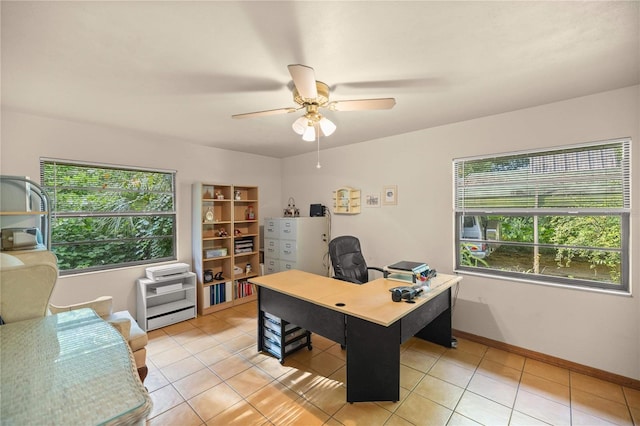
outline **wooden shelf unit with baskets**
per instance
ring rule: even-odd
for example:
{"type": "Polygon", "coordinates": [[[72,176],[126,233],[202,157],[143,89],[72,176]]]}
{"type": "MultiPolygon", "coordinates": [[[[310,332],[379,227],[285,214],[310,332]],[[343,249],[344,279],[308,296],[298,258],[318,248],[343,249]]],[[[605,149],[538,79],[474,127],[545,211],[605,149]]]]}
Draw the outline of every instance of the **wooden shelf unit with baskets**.
{"type": "Polygon", "coordinates": [[[193,269],[196,273],[198,290],[197,295],[198,315],[205,315],[257,299],[252,285],[247,283],[247,279],[259,275],[259,240],[258,187],[254,186],[212,184],[213,183],[195,183],[192,188],[193,210],[193,269]]]}

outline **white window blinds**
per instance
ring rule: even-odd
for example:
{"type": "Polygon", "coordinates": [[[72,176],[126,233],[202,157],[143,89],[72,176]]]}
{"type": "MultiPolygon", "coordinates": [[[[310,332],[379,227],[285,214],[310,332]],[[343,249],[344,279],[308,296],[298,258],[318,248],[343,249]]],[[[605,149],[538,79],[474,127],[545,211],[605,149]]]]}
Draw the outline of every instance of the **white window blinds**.
{"type": "Polygon", "coordinates": [[[457,212],[474,211],[504,211],[508,212],[555,211],[572,212],[576,210],[584,211],[617,212],[628,211],[630,207],[630,139],[616,140],[551,150],[510,154],[479,158],[454,159],[455,183],[455,208],[457,212]]]}

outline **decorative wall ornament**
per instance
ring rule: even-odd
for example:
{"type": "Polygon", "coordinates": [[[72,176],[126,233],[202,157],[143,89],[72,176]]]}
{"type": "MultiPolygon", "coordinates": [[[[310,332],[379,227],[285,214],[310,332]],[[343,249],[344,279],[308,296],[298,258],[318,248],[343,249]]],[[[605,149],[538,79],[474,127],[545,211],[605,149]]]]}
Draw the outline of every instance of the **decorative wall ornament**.
{"type": "Polygon", "coordinates": [[[380,193],[369,193],[365,195],[365,198],[364,207],[380,207],[381,203],[380,202],[380,193]]]}
{"type": "Polygon", "coordinates": [[[397,199],[398,193],[397,195],[398,188],[397,190],[397,185],[386,185],[388,186],[384,186],[383,192],[383,196],[382,201],[384,205],[397,205],[397,199]]]}

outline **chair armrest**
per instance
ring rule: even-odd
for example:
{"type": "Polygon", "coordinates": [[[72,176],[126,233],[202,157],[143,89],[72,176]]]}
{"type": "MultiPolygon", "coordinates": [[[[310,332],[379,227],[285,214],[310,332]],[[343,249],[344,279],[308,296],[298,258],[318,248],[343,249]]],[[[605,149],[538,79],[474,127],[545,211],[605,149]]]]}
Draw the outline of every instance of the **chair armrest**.
{"type": "Polygon", "coordinates": [[[102,317],[106,317],[112,314],[112,296],[102,296],[92,301],[86,302],[71,305],[63,306],[59,306],[51,304],[50,303],[49,307],[51,314],[85,308],[91,308],[96,312],[98,316],[102,317]]]}
{"type": "Polygon", "coordinates": [[[371,279],[371,275],[369,271],[374,270],[372,271],[377,271],[381,273],[383,278],[386,278],[387,276],[387,272],[383,269],[379,267],[367,267],[368,278],[371,279]]]}
{"type": "Polygon", "coordinates": [[[127,339],[134,353],[140,349],[144,348],[148,342],[148,336],[146,332],[142,330],[136,321],[131,315],[128,311],[119,311],[114,313],[105,319],[109,322],[116,321],[120,319],[128,320],[130,324],[129,335],[127,339]]]}
{"type": "Polygon", "coordinates": [[[118,318],[112,319],[106,321],[111,325],[117,330],[118,330],[123,337],[128,342],[130,338],[131,323],[129,319],[125,318],[118,318]]]}

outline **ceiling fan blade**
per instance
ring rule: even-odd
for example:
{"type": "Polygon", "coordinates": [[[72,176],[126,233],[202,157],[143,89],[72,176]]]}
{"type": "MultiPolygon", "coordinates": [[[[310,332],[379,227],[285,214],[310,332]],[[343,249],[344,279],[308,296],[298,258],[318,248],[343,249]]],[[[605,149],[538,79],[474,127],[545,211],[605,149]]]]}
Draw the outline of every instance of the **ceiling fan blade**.
{"type": "Polygon", "coordinates": [[[343,101],[336,101],[330,102],[327,106],[328,109],[335,111],[354,111],[367,110],[390,109],[396,104],[395,98],[379,98],[377,99],[347,100],[343,101]]]}
{"type": "Polygon", "coordinates": [[[249,118],[253,117],[266,116],[277,115],[282,114],[296,112],[299,108],[288,107],[290,108],[284,108],[269,110],[255,112],[238,114],[232,115],[232,118],[237,119],[249,118]]]}
{"type": "Polygon", "coordinates": [[[299,64],[288,65],[289,70],[296,88],[301,97],[307,99],[315,100],[318,96],[315,77],[315,73],[313,68],[299,64]]]}

